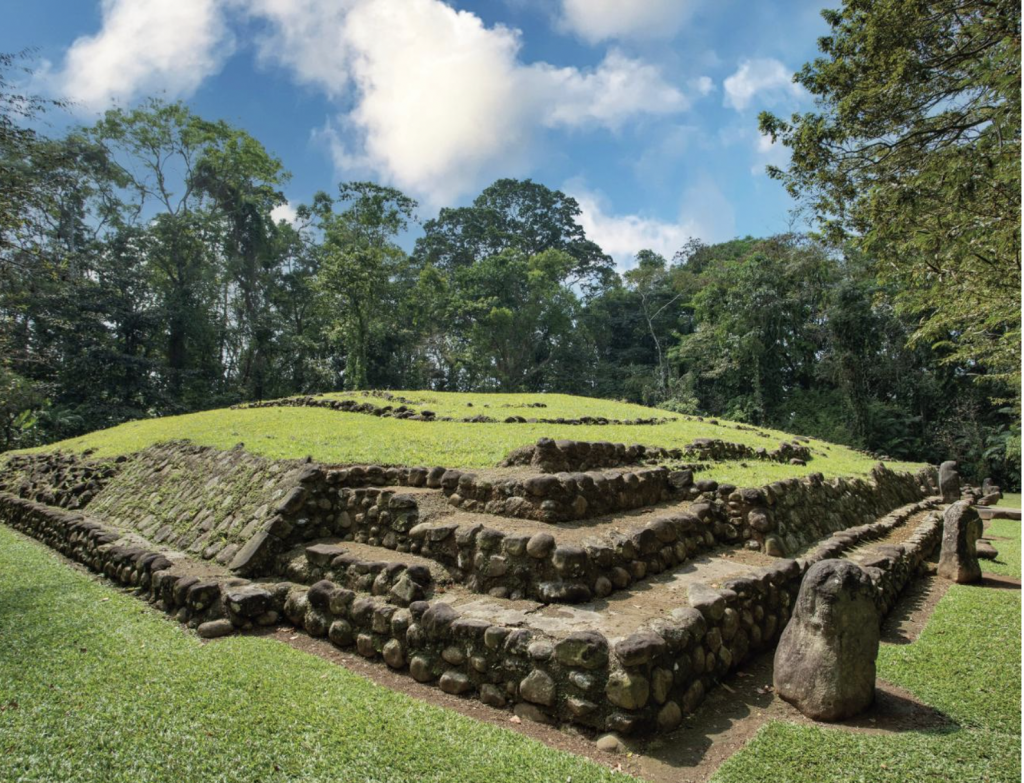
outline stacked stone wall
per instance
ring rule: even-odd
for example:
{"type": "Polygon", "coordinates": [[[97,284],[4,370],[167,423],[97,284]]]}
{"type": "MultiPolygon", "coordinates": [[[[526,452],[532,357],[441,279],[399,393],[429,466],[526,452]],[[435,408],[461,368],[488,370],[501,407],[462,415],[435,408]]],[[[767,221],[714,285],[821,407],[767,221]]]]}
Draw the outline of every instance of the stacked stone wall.
{"type": "Polygon", "coordinates": [[[504,467],[529,466],[546,473],[583,471],[643,464],[674,463],[692,459],[718,461],[749,459],[768,460],[778,462],[809,461],[812,457],[809,447],[801,444],[784,442],[771,451],[763,447],[758,448],[717,439],[698,439],[681,448],[668,448],[647,445],[548,439],[543,437],[536,444],[517,448],[500,464],[504,467]]]}
{"type": "MultiPolygon", "coordinates": [[[[755,653],[773,647],[786,623],[803,574],[814,563],[886,533],[928,504],[920,504],[828,543],[801,560],[781,560],[775,565],[725,582],[720,588],[692,584],[687,605],[621,639],[609,639],[597,632],[583,631],[559,637],[465,615],[441,601],[415,602],[403,609],[379,599],[363,596],[327,581],[291,591],[284,607],[288,619],[314,636],[325,636],[340,647],[354,646],[359,654],[370,659],[382,658],[390,668],[408,672],[420,682],[436,683],[444,692],[478,698],[494,706],[516,705],[516,712],[537,721],[578,723],[592,728],[629,733],[676,727],[686,713],[692,712],[715,683],[755,653]]],[[[937,545],[940,522],[931,516],[900,546],[886,548],[866,566],[877,587],[879,604],[886,608],[937,545]]]]}
{"type": "Polygon", "coordinates": [[[55,451],[35,454],[17,454],[9,456],[0,472],[0,490],[20,497],[63,508],[76,509],[85,508],[90,502],[117,474],[126,457],[119,457],[108,460],[94,460],[89,458],[89,453],[81,454],[70,452],[55,451]]]}

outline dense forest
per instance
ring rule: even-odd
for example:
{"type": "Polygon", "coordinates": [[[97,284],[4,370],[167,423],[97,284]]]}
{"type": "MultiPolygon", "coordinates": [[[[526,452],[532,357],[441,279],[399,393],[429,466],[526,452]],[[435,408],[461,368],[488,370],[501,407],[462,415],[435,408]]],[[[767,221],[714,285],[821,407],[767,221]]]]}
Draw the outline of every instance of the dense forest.
{"type": "MultiPolygon", "coordinates": [[[[823,57],[797,74],[823,111],[784,120],[764,114],[761,128],[794,150],[791,168],[776,172],[820,231],[708,244],[694,239],[669,258],[639,247],[634,267],[623,273],[581,227],[574,199],[531,180],[499,179],[471,202],[422,220],[415,201],[390,186],[348,181],[316,195],[291,222],[271,218],[288,175],[283,163],[245,131],[156,98],[55,138],[39,133],[40,118],[66,107],[17,90],[24,57],[7,54],[0,65],[0,451],[44,443],[125,421],[302,393],[368,388],[564,392],[622,399],[786,429],[902,458],[959,460],[972,480],[991,475],[1008,487],[1020,484],[1020,111],[1019,8],[1004,2],[995,21],[979,10],[978,30],[907,19],[906,41],[889,40],[889,52],[923,39],[946,52],[957,35],[976,45],[939,80],[934,62],[904,63],[901,100],[878,101],[877,43],[854,40],[874,24],[898,39],[903,28],[888,19],[859,19],[856,4],[828,19],[836,34],[821,42],[823,57]],[[915,67],[930,70],[914,82],[915,67]]],[[[917,46],[918,61],[935,54],[917,46]]]]}

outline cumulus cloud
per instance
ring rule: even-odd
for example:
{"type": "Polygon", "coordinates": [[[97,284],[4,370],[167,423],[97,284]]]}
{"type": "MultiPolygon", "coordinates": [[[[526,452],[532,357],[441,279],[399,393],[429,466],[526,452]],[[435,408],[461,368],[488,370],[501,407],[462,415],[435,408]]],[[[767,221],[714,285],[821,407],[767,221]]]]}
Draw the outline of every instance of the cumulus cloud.
{"type": "Polygon", "coordinates": [[[735,235],[735,216],[731,205],[709,175],[698,175],[691,186],[683,192],[677,220],[671,221],[631,214],[614,214],[602,193],[589,189],[581,180],[573,180],[563,185],[563,190],[577,200],[581,210],[579,221],[588,236],[614,259],[619,270],[623,271],[635,266],[635,256],[641,249],[651,249],[669,260],[692,238],[711,243],[728,240],[735,235]]]}
{"type": "Polygon", "coordinates": [[[578,185],[569,184],[566,191],[576,199],[581,209],[579,220],[589,239],[595,242],[614,259],[620,271],[635,266],[635,256],[641,249],[651,249],[669,259],[691,238],[701,235],[700,227],[694,222],[682,219],[678,222],[670,222],[631,214],[621,215],[611,214],[605,198],[600,194],[578,185]]]}
{"type": "Polygon", "coordinates": [[[574,68],[555,68],[542,64],[533,66],[528,76],[537,96],[543,98],[545,125],[575,127],[591,124],[600,125],[614,129],[630,118],[642,113],[659,114],[675,113],[689,107],[689,102],[678,89],[664,81],[658,69],[651,65],[628,57],[613,49],[593,71],[583,72],[574,68]]]}
{"type": "Polygon", "coordinates": [[[679,31],[692,12],[694,0],[585,0],[562,0],[560,24],[564,29],[577,35],[589,43],[595,43],[608,39],[623,39],[670,38],[679,31]]]}
{"type": "Polygon", "coordinates": [[[724,105],[743,112],[754,100],[765,105],[771,105],[787,98],[798,99],[803,96],[803,89],[792,81],[793,73],[778,60],[769,58],[742,61],[735,73],[726,78],[723,85],[725,93],[724,105]]]}
{"type": "MultiPolygon", "coordinates": [[[[687,97],[654,66],[613,49],[597,66],[587,69],[522,62],[520,31],[501,25],[487,26],[477,15],[434,0],[102,0],[103,28],[95,35],[77,40],[69,51],[60,77],[68,95],[95,108],[157,90],[185,96],[220,67],[231,46],[228,16],[256,21],[261,27],[256,46],[262,63],[285,66],[297,82],[317,89],[334,101],[339,113],[316,135],[325,142],[339,170],[370,174],[406,190],[434,205],[445,204],[477,188],[488,177],[526,174],[537,135],[545,129],[616,129],[639,116],[672,114],[688,107],[687,97]]],[[[661,3],[647,3],[639,18],[666,13],[661,3]]]]}
{"type": "Polygon", "coordinates": [[[714,89],[714,81],[708,76],[704,75],[690,81],[693,87],[701,96],[709,95],[714,89]]]}
{"type": "Polygon", "coordinates": [[[88,109],[101,109],[117,100],[126,102],[142,94],[162,90],[174,96],[188,95],[196,89],[205,78],[218,71],[232,47],[222,3],[217,0],[102,0],[102,29],[95,35],[78,38],[68,50],[63,67],[56,75],[56,90],[88,109]]]}
{"type": "Polygon", "coordinates": [[[271,31],[261,44],[262,57],[290,66],[300,81],[318,86],[336,97],[349,87],[345,100],[351,105],[326,135],[336,163],[357,164],[437,205],[475,189],[486,176],[524,172],[537,128],[618,127],[637,115],[675,113],[687,107],[686,97],[650,65],[613,51],[594,69],[558,68],[545,63],[525,64],[519,58],[520,32],[500,25],[487,27],[476,14],[457,10],[438,0],[250,0],[252,11],[271,21],[271,31]]]}
{"type": "Polygon", "coordinates": [[[283,220],[291,224],[295,224],[297,217],[296,209],[288,201],[273,208],[270,213],[272,220],[276,223],[283,220]]]}

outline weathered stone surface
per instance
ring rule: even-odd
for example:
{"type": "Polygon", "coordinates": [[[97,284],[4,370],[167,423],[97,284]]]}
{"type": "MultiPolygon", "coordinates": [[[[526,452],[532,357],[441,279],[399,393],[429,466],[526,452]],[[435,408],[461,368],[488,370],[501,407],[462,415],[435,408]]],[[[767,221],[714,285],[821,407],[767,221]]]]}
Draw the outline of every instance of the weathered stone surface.
{"type": "Polygon", "coordinates": [[[544,671],[535,668],[520,684],[520,694],[526,701],[544,706],[550,706],[554,704],[557,690],[554,680],[544,671]]]}
{"type": "Polygon", "coordinates": [[[472,690],[473,685],[469,678],[464,673],[449,670],[443,673],[439,682],[439,686],[443,692],[455,695],[460,695],[472,690]]]}
{"type": "Polygon", "coordinates": [[[596,741],[596,747],[600,750],[609,753],[622,753],[626,751],[626,746],[618,736],[612,733],[600,736],[596,741]]]}
{"type": "Polygon", "coordinates": [[[389,667],[396,669],[400,669],[404,667],[405,663],[404,654],[400,643],[397,639],[392,639],[385,644],[382,650],[382,656],[389,667]]]}
{"type": "Polygon", "coordinates": [[[981,569],[977,558],[976,543],[984,529],[978,512],[966,501],[959,501],[948,507],[944,514],[942,543],[938,567],[938,575],[961,584],[977,581],[981,578],[981,569]]]}
{"type": "Polygon", "coordinates": [[[648,702],[650,688],[648,680],[640,674],[619,671],[613,673],[609,676],[606,688],[606,695],[611,703],[626,710],[639,710],[648,702]]]}
{"type": "Polygon", "coordinates": [[[724,598],[720,592],[700,582],[695,582],[688,587],[688,598],[691,606],[701,612],[708,621],[717,622],[722,619],[726,607],[724,598]]]}
{"type": "Polygon", "coordinates": [[[657,716],[657,720],[658,728],[662,731],[668,732],[676,728],[682,722],[682,712],[678,704],[673,701],[669,701],[662,707],[657,716]]]}
{"type": "Polygon", "coordinates": [[[874,697],[876,665],[880,634],[880,615],[875,598],[876,589],[867,573],[857,565],[847,560],[823,560],[812,566],[807,572],[800,587],[792,617],[780,639],[774,662],[774,687],[779,696],[815,720],[838,721],[855,715],[870,706],[874,697]]]}
{"type": "Polygon", "coordinates": [[[555,646],[554,654],[557,661],[568,666],[592,669],[603,667],[608,661],[608,643],[604,636],[599,633],[591,631],[574,632],[555,646]]]}
{"type": "Polygon", "coordinates": [[[230,621],[226,619],[218,619],[201,623],[196,630],[198,635],[203,638],[209,639],[221,637],[230,634],[234,631],[234,627],[230,621]]]}
{"type": "Polygon", "coordinates": [[[619,641],[615,646],[615,653],[623,666],[631,667],[646,664],[665,651],[666,643],[662,637],[652,631],[642,631],[633,634],[619,641]]]}
{"type": "Polygon", "coordinates": [[[527,554],[531,557],[538,559],[546,558],[550,552],[554,549],[555,543],[554,537],[548,533],[537,533],[530,538],[526,545],[527,554]]]}
{"type": "Polygon", "coordinates": [[[241,587],[229,589],[225,595],[228,605],[233,612],[247,618],[254,618],[264,613],[270,608],[271,596],[269,592],[261,587],[254,585],[249,585],[241,587]]]}
{"type": "Polygon", "coordinates": [[[998,556],[998,552],[994,546],[990,542],[983,540],[978,540],[976,543],[976,551],[978,559],[984,559],[993,560],[998,556]]]}
{"type": "Polygon", "coordinates": [[[960,497],[960,478],[955,460],[941,463],[939,470],[939,487],[942,498],[945,503],[954,503],[958,501],[960,497]]]}

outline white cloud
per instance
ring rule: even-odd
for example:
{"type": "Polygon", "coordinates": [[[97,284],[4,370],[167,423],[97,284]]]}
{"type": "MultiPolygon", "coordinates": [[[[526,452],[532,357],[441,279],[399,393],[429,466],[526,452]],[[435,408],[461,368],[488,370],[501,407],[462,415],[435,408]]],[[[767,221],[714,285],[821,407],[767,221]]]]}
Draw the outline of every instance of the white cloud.
{"type": "Polygon", "coordinates": [[[588,190],[581,186],[569,184],[565,190],[576,199],[581,209],[579,220],[589,239],[595,242],[614,259],[620,271],[630,268],[635,265],[635,256],[641,249],[651,249],[669,259],[691,238],[701,236],[701,228],[694,222],[682,219],[678,222],[670,222],[634,215],[617,215],[609,213],[606,201],[601,194],[588,190]]]}
{"type": "Polygon", "coordinates": [[[692,80],[691,83],[694,88],[701,96],[705,96],[711,93],[714,89],[714,81],[709,77],[705,75],[692,80]]]}
{"type": "Polygon", "coordinates": [[[678,32],[693,10],[694,0],[562,0],[561,26],[591,43],[617,38],[621,39],[670,38],[678,32]]]}
{"type": "Polygon", "coordinates": [[[786,97],[799,99],[804,94],[802,88],[792,81],[793,73],[778,60],[769,58],[742,61],[736,72],[726,78],[723,85],[725,93],[724,105],[743,112],[757,97],[758,102],[767,105],[773,104],[786,97]]]}
{"type": "Polygon", "coordinates": [[[642,113],[659,114],[674,113],[688,108],[689,102],[680,91],[663,80],[657,68],[641,61],[629,58],[614,49],[604,59],[596,69],[588,73],[574,68],[555,68],[542,64],[532,67],[536,95],[545,97],[544,121],[546,125],[576,127],[588,124],[602,125],[614,129],[630,118],[642,113]]]}
{"type": "Polygon", "coordinates": [[[756,141],[755,150],[756,161],[751,168],[751,175],[758,176],[764,174],[766,166],[771,165],[783,167],[790,161],[790,151],[780,142],[773,142],[769,135],[759,134],[756,141]]]}
{"type": "MultiPolygon", "coordinates": [[[[336,165],[346,176],[355,171],[376,176],[435,205],[448,203],[480,186],[489,177],[527,174],[538,134],[545,129],[618,129],[636,117],[677,113],[689,106],[685,94],[667,81],[656,67],[612,49],[597,67],[586,69],[522,62],[520,32],[502,25],[488,26],[474,13],[457,10],[441,0],[103,0],[103,27],[95,36],[78,39],[68,52],[61,79],[69,96],[96,108],[158,90],[185,96],[220,67],[231,46],[227,14],[264,23],[257,45],[261,62],[285,65],[297,81],[323,92],[338,106],[338,116],[315,135],[326,142],[336,165]]],[[[666,14],[667,5],[652,1],[637,12],[640,20],[666,14]]],[[[599,4],[611,17],[621,13],[599,4]]]]}
{"type": "Polygon", "coordinates": [[[174,96],[187,95],[193,92],[205,78],[218,70],[232,47],[223,12],[223,4],[214,0],[102,0],[102,28],[96,35],[77,38],[68,51],[63,68],[56,76],[58,91],[88,109],[103,109],[116,99],[126,102],[141,94],[163,90],[174,96]]]}
{"type": "Polygon", "coordinates": [[[301,82],[318,86],[329,96],[336,97],[344,92],[349,83],[348,72],[349,47],[345,37],[345,22],[347,13],[357,4],[357,0],[334,0],[328,3],[321,0],[233,0],[238,4],[245,7],[253,14],[264,18],[272,23],[272,29],[258,40],[260,54],[264,60],[279,62],[289,66],[301,82]]]}
{"type": "Polygon", "coordinates": [[[271,32],[261,43],[262,56],[290,66],[300,81],[318,86],[331,96],[343,96],[351,108],[324,134],[337,164],[365,169],[435,205],[449,202],[479,186],[486,177],[527,172],[531,147],[539,127],[618,127],[638,115],[675,113],[687,107],[686,97],[651,66],[613,50],[595,69],[557,68],[545,63],[524,64],[518,57],[521,45],[519,32],[503,26],[488,27],[473,13],[455,10],[439,0],[250,0],[252,11],[271,21],[271,32]]]}
{"type": "Polygon", "coordinates": [[[288,201],[273,208],[270,213],[272,220],[276,223],[283,220],[291,224],[295,224],[297,217],[296,209],[288,201]]]}

